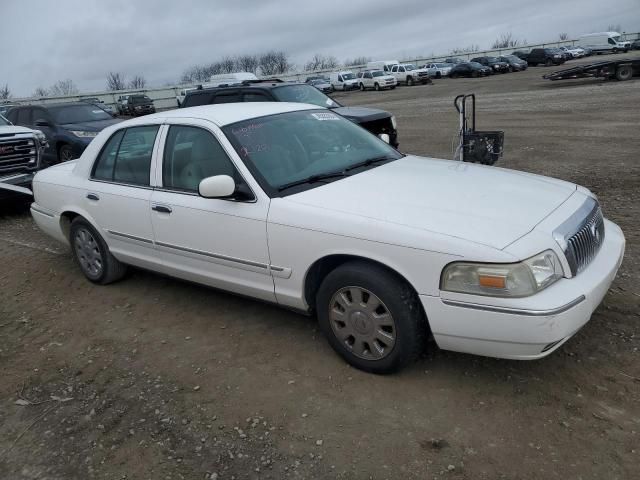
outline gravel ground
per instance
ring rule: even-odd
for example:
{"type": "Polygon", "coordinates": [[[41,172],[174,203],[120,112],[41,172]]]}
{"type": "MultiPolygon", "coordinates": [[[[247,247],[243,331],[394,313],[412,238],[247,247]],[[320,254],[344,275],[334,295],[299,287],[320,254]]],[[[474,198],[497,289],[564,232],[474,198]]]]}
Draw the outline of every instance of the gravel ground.
{"type": "Polygon", "coordinates": [[[260,479],[264,478],[413,479],[439,478],[462,479],[638,479],[640,414],[640,241],[637,222],[640,208],[640,136],[640,79],[624,82],[590,80],[549,82],[539,78],[548,69],[537,67],[524,72],[479,79],[440,80],[431,85],[377,92],[336,94],[343,104],[381,107],[397,115],[402,151],[450,159],[458,119],[451,103],[456,93],[477,93],[479,129],[504,129],[506,153],[499,166],[549,175],[583,184],[598,194],[606,216],[621,225],[627,238],[627,254],[618,276],[590,323],[552,356],[536,362],[514,362],[439,351],[433,345],[419,362],[397,375],[380,377],[353,370],[339,359],[321,337],[314,320],[272,306],[137,270],[122,282],[102,288],[88,283],[73,264],[67,249],[39,233],[24,206],[5,207],[0,214],[0,409],[0,479],[260,479]]]}

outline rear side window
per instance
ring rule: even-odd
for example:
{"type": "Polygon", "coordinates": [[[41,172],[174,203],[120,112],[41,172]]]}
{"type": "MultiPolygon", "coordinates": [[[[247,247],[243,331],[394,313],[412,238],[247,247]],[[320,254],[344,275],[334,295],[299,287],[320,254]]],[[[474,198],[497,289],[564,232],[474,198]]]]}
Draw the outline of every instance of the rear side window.
{"type": "Polygon", "coordinates": [[[213,103],[216,104],[234,103],[241,102],[240,92],[230,93],[220,94],[216,95],[213,103]]]}
{"type": "Polygon", "coordinates": [[[155,125],[128,128],[117,132],[109,139],[102,151],[96,163],[93,178],[108,181],[144,186],[148,186],[150,182],[150,167],[154,143],[159,127],[155,125]]]}
{"type": "Polygon", "coordinates": [[[187,95],[183,104],[188,107],[196,106],[205,105],[211,104],[213,99],[213,93],[199,93],[197,94],[187,95]]]}

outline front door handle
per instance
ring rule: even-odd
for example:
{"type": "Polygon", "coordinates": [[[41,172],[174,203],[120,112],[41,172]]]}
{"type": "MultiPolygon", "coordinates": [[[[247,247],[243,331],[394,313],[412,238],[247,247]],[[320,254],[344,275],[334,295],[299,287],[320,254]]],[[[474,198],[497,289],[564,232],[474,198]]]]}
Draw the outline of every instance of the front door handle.
{"type": "Polygon", "coordinates": [[[97,201],[99,200],[99,196],[97,194],[93,193],[88,193],[86,196],[86,198],[90,200],[97,201]]]}
{"type": "Polygon", "coordinates": [[[172,210],[170,207],[162,205],[154,205],[150,208],[152,208],[152,210],[157,212],[169,214],[173,211],[172,210]]]}

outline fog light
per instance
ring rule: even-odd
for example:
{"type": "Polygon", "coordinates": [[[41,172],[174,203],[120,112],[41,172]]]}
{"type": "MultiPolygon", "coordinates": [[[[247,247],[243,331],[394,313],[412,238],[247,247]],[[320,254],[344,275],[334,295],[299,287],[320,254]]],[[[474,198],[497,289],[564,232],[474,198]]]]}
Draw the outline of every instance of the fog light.
{"type": "Polygon", "coordinates": [[[380,134],[379,137],[381,139],[385,142],[388,143],[390,143],[390,136],[387,134],[380,134]]]}

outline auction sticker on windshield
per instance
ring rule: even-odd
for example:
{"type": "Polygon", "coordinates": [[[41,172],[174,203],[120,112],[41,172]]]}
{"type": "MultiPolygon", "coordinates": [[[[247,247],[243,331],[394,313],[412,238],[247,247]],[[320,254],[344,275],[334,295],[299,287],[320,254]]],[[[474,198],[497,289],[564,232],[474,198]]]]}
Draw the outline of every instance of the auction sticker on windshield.
{"type": "Polygon", "coordinates": [[[335,120],[339,120],[339,117],[332,113],[313,113],[310,115],[320,121],[335,120]]]}

